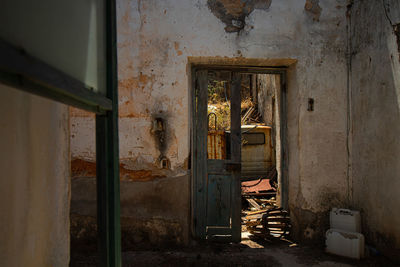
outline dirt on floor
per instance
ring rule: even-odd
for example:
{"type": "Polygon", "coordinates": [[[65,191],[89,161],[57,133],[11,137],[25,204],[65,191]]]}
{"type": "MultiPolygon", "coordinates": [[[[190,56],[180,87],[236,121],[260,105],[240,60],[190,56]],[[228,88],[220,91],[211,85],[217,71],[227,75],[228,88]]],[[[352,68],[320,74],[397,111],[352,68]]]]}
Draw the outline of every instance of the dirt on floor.
{"type": "MultiPolygon", "coordinates": [[[[388,259],[378,255],[368,257],[361,260],[354,260],[340,257],[328,254],[321,248],[302,246],[296,244],[288,240],[282,239],[274,239],[268,240],[262,239],[258,239],[251,235],[245,235],[240,244],[200,243],[196,243],[188,247],[152,248],[148,246],[138,246],[132,251],[126,251],[122,252],[122,266],[143,266],[147,267],[152,266],[399,266],[392,262],[388,259]]],[[[72,247],[70,267],[81,266],[98,266],[96,253],[87,251],[74,251],[72,247]]]]}

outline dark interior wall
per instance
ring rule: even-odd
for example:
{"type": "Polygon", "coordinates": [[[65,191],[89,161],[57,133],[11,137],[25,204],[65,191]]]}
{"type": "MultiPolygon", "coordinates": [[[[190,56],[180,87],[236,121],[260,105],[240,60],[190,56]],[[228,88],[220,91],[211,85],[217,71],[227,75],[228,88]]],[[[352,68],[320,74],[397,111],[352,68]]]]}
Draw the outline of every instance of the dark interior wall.
{"type": "Polygon", "coordinates": [[[399,259],[400,251],[400,214],[398,210],[400,203],[400,162],[400,78],[399,37],[396,33],[400,17],[399,2],[395,0],[375,1],[355,1],[351,13],[351,47],[352,51],[351,70],[351,87],[352,155],[351,159],[352,175],[352,194],[354,209],[361,209],[363,232],[366,237],[366,242],[375,246],[383,253],[394,255],[399,259]]]}
{"type": "Polygon", "coordinates": [[[69,246],[69,201],[70,194],[68,106],[0,84],[0,155],[0,217],[0,266],[68,266],[70,253],[69,246]]]}

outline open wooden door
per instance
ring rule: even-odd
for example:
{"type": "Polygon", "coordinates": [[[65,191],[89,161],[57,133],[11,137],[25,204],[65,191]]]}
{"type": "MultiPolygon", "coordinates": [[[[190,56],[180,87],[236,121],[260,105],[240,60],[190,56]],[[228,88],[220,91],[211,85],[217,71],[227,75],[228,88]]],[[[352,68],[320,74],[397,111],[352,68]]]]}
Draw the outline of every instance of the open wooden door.
{"type": "Polygon", "coordinates": [[[208,105],[209,91],[209,70],[200,70],[195,73],[195,90],[193,120],[193,170],[194,180],[193,189],[194,233],[197,238],[230,242],[241,242],[241,220],[240,216],[241,208],[240,174],[241,170],[241,131],[240,110],[241,96],[240,98],[241,75],[236,72],[229,72],[229,79],[223,82],[228,85],[230,92],[226,96],[228,108],[230,112],[230,121],[226,129],[218,129],[215,122],[215,129],[210,129],[208,118],[211,111],[208,105]],[[215,157],[215,153],[210,153],[210,146],[222,152],[215,157]]]}

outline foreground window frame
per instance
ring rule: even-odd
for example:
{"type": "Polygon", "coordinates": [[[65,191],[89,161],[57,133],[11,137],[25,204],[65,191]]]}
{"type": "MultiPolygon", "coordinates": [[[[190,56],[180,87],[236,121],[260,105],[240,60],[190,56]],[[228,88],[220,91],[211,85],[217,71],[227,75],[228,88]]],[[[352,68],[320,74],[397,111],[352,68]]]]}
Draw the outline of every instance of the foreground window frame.
{"type": "Polygon", "coordinates": [[[79,108],[96,114],[96,149],[97,183],[97,209],[99,252],[99,261],[102,266],[121,266],[120,202],[119,159],[118,134],[118,97],[117,74],[116,21],[116,5],[115,0],[106,0],[105,18],[106,46],[106,92],[105,96],[95,92],[80,81],[28,54],[22,48],[14,46],[5,40],[0,40],[0,83],[71,106],[79,108]]]}

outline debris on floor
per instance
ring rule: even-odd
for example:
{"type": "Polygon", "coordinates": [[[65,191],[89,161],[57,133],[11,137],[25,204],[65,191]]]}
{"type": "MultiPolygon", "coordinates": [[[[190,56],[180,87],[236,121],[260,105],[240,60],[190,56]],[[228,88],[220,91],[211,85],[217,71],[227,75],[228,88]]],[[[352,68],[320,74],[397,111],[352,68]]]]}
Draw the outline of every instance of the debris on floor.
{"type": "MultiPolygon", "coordinates": [[[[360,260],[355,260],[336,256],[325,253],[322,248],[310,247],[300,245],[296,245],[281,239],[274,239],[270,241],[261,239],[255,240],[244,239],[240,244],[202,243],[198,243],[188,247],[178,247],[156,248],[150,249],[138,248],[132,251],[122,251],[122,266],[142,266],[146,267],[151,266],[248,266],[329,266],[335,267],[366,266],[395,266],[392,262],[381,256],[376,256],[360,260]]],[[[70,267],[92,267],[99,266],[97,254],[80,253],[71,255],[70,267]]]]}
{"type": "Polygon", "coordinates": [[[259,211],[249,212],[246,215],[243,220],[247,230],[254,235],[261,236],[268,238],[272,237],[279,238],[284,237],[289,235],[291,226],[290,222],[290,218],[287,211],[286,211],[281,208],[271,208],[267,209],[260,209],[259,211]]]}
{"type": "Polygon", "coordinates": [[[242,230],[247,231],[254,235],[268,239],[271,238],[281,238],[289,235],[291,226],[289,213],[276,205],[276,183],[274,183],[276,176],[275,166],[268,176],[259,178],[259,180],[247,181],[242,182],[242,197],[245,202],[242,212],[242,230]]]}

